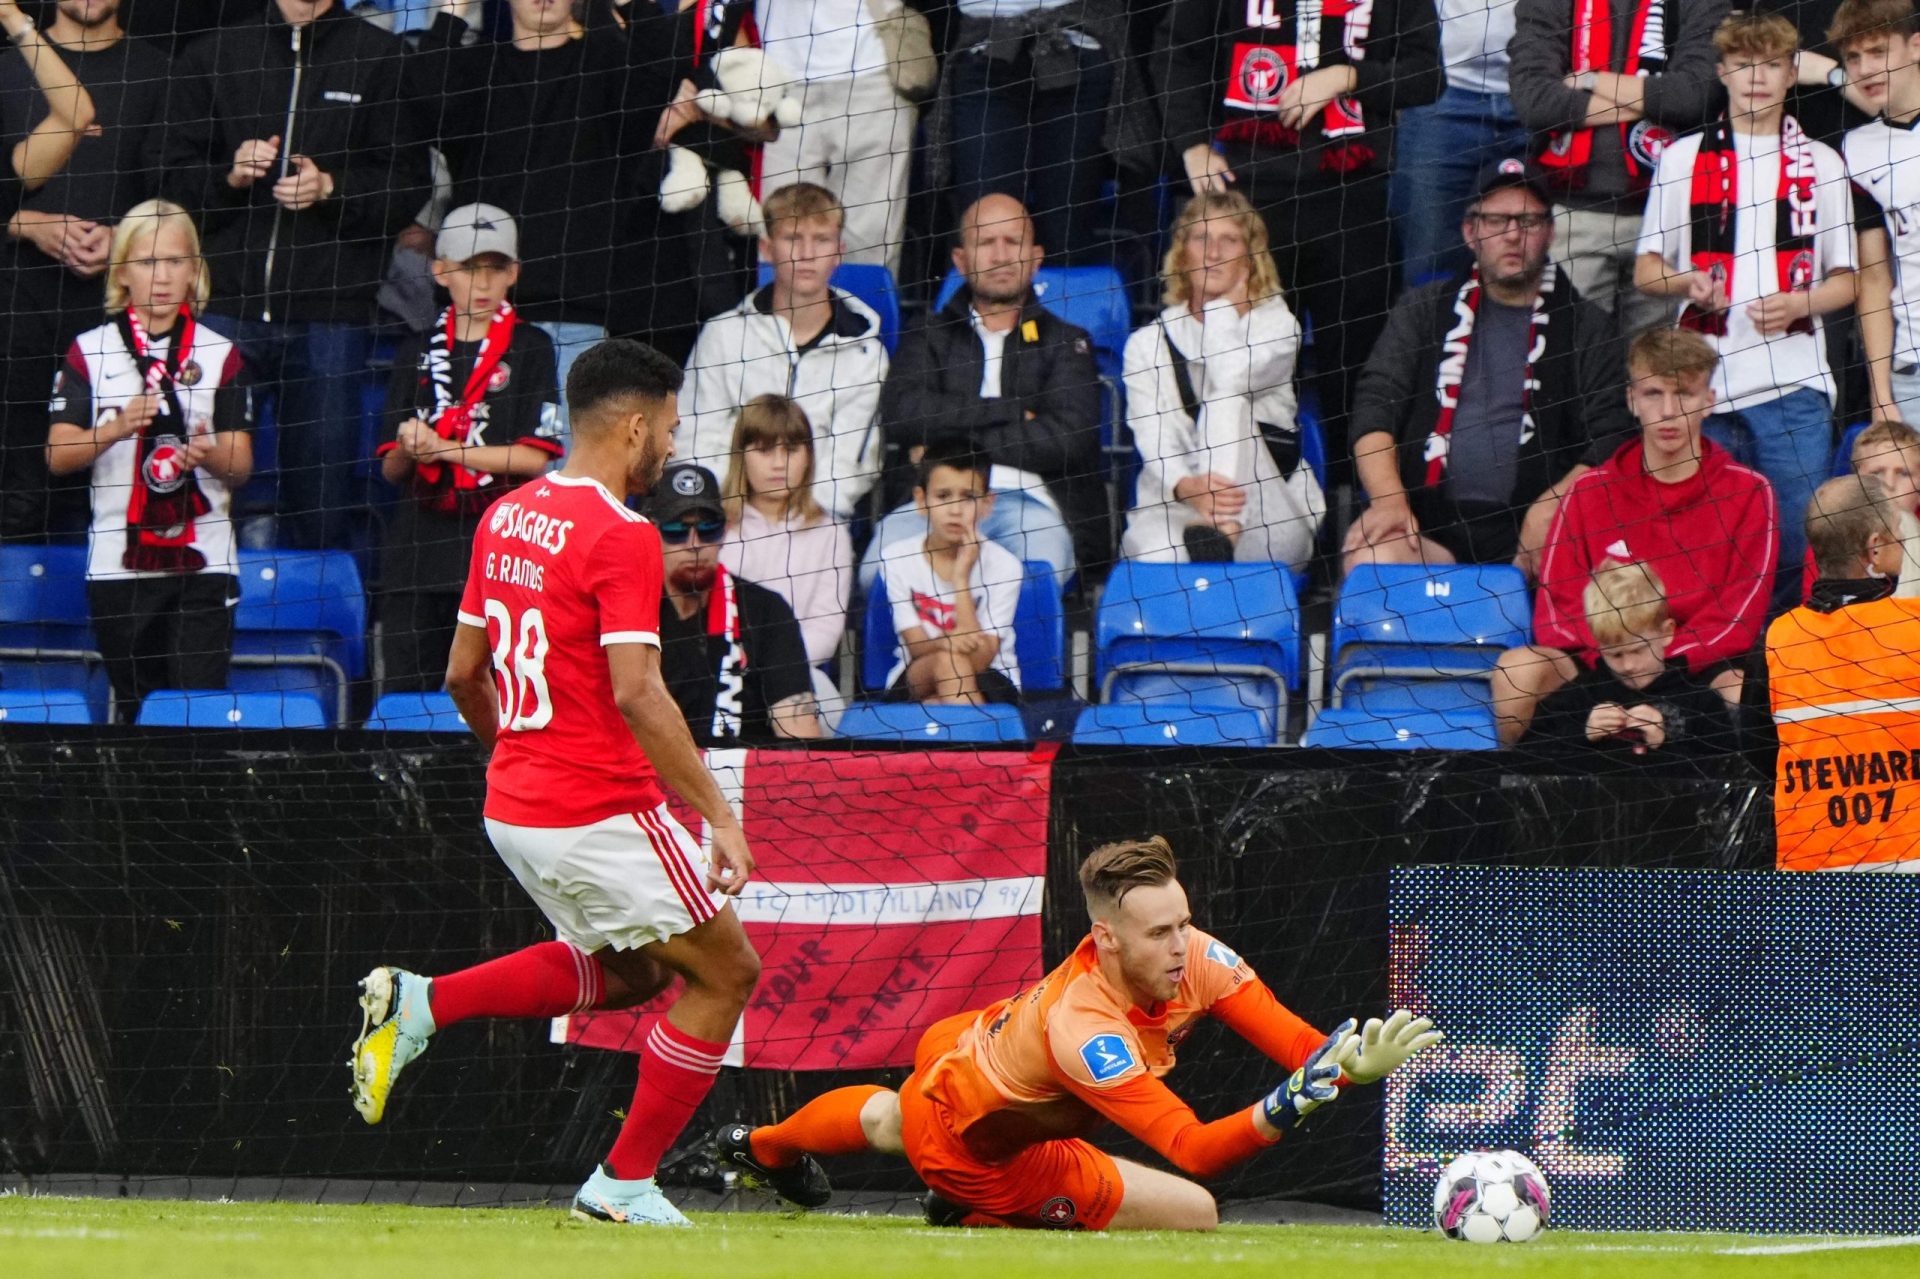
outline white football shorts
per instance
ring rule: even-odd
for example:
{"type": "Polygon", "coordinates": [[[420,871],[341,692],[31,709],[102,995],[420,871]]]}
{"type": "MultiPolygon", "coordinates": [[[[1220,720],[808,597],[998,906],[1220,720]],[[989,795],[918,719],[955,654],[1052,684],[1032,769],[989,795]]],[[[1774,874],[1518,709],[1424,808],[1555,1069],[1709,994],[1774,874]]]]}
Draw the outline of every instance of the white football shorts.
{"type": "Polygon", "coordinates": [[[500,857],[553,924],[558,937],[590,953],[610,945],[619,951],[633,949],[683,934],[718,914],[726,900],[705,887],[710,857],[662,803],[652,810],[616,815],[586,826],[551,828],[514,826],[489,818],[484,824],[500,857]]]}

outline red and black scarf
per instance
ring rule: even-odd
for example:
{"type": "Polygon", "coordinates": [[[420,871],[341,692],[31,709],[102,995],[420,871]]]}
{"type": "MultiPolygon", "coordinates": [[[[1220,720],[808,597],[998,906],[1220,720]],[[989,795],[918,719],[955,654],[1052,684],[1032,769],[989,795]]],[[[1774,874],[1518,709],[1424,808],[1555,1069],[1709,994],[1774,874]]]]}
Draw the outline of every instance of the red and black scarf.
{"type": "MultiPolygon", "coordinates": [[[[1337,59],[1323,56],[1323,21],[1334,18],[1343,24],[1338,50],[1344,64],[1356,64],[1364,60],[1374,0],[1295,0],[1291,25],[1292,43],[1281,44],[1252,39],[1235,42],[1224,103],[1231,108],[1258,113],[1276,112],[1280,95],[1291,82],[1337,59]]],[[[1367,128],[1360,102],[1349,94],[1334,98],[1321,113],[1321,131],[1327,143],[1318,160],[1322,171],[1344,173],[1366,168],[1378,157],[1375,147],[1358,140],[1367,128]]],[[[1217,133],[1220,141],[1273,146],[1299,147],[1301,132],[1258,117],[1229,120],[1217,133]]],[[[1269,15],[1255,23],[1256,6],[1249,3],[1249,26],[1265,27],[1286,24],[1272,9],[1280,0],[1271,0],[1257,11],[1269,15]]]]}
{"type": "MultiPolygon", "coordinates": [[[[1665,64],[1665,0],[1637,0],[1622,67],[1613,67],[1613,33],[1610,0],[1574,0],[1569,67],[1574,75],[1590,71],[1617,71],[1628,76],[1656,74],[1665,64]]],[[[1584,188],[1591,159],[1593,128],[1551,131],[1539,162],[1549,183],[1562,190],[1572,191],[1584,188]]],[[[1618,125],[1630,191],[1643,191],[1650,185],[1661,153],[1676,137],[1670,130],[1644,119],[1618,125]]]]}
{"type": "MultiPolygon", "coordinates": [[[[1477,266],[1472,269],[1455,298],[1456,323],[1445,339],[1437,372],[1435,393],[1439,409],[1425,446],[1425,487],[1438,488],[1446,479],[1449,462],[1451,434],[1479,309],[1484,297],[1477,266]]],[[[1535,370],[1544,352],[1547,338],[1548,306],[1558,271],[1548,262],[1536,294],[1529,323],[1527,356],[1523,374],[1522,416],[1518,444],[1525,445],[1536,432],[1531,409],[1540,384],[1535,370]]]]}
{"type": "Polygon", "coordinates": [[[742,730],[744,685],[747,657],[741,640],[742,630],[735,582],[723,564],[716,564],[708,601],[706,630],[709,639],[724,639],[725,643],[716,674],[714,707],[710,728],[712,738],[719,741],[737,738],[742,730]]]}
{"type": "MultiPolygon", "coordinates": [[[[1689,235],[1690,268],[1718,278],[1729,301],[1734,295],[1736,220],[1741,213],[1738,186],[1739,167],[1729,123],[1723,116],[1703,135],[1691,176],[1689,235]]],[[[1778,181],[1774,201],[1774,272],[1778,292],[1808,291],[1815,276],[1815,240],[1818,230],[1815,147],[1791,114],[1781,121],[1778,181]]],[[[1680,317],[1681,326],[1706,335],[1725,336],[1729,311],[1705,312],[1689,304],[1680,317]]],[[[1811,318],[1794,321],[1787,332],[1811,334],[1814,330],[1811,318]]]]}
{"type": "MultiPolygon", "coordinates": [[[[448,307],[430,339],[426,354],[428,379],[433,389],[434,403],[424,416],[439,437],[465,446],[470,443],[474,427],[473,410],[495,386],[491,385],[511,344],[518,318],[510,303],[502,302],[493,316],[457,402],[452,393],[452,354],[457,332],[455,311],[448,307]]],[[[455,463],[421,462],[416,469],[415,495],[429,509],[442,515],[479,508],[486,495],[480,491],[494,482],[494,476],[455,463]]]]}
{"type": "Polygon", "coordinates": [[[197,326],[189,308],[181,308],[176,332],[164,358],[153,354],[151,341],[132,307],[114,317],[117,331],[143,380],[143,392],[159,399],[157,411],[137,438],[136,462],[127,515],[127,542],[122,561],[124,568],[138,572],[194,573],[206,567],[205,556],[194,547],[197,519],[213,509],[185,455],[191,427],[178,394],[179,385],[195,385],[203,374],[191,358],[197,326]]]}

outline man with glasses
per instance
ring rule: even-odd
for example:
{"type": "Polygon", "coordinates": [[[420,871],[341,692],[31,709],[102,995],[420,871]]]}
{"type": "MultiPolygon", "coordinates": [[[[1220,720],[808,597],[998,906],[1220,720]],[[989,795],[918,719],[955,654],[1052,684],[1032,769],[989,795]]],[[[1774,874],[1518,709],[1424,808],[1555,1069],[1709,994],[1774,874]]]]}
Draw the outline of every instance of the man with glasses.
{"type": "Polygon", "coordinates": [[[822,736],[803,637],[790,606],[774,591],[730,575],[719,561],[727,527],[720,483],[707,468],[685,463],[668,467],[648,497],[644,511],[657,527],[663,546],[665,606],[660,610],[661,671],[696,740],[705,745],[762,743],[783,738],[816,739],[822,736]]]}
{"type": "Polygon", "coordinates": [[[1464,275],[1412,290],[1396,305],[1360,379],[1354,401],[1355,461],[1369,504],[1349,531],[1344,548],[1347,568],[1363,563],[1514,563],[1530,575],[1561,497],[1575,479],[1608,457],[1634,429],[1621,392],[1625,376],[1612,318],[1581,298],[1547,254],[1554,227],[1551,201],[1520,158],[1509,158],[1483,169],[1460,230],[1474,263],[1464,275]]]}

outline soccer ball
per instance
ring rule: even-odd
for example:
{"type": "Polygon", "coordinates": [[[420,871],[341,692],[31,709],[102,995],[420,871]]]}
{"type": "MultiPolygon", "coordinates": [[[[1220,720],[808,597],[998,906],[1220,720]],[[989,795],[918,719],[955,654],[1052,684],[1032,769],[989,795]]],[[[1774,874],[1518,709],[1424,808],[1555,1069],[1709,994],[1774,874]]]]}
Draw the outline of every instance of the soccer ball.
{"type": "Polygon", "coordinates": [[[1434,1216],[1436,1228],[1449,1238],[1475,1243],[1528,1242],[1544,1232],[1549,1222],[1549,1190],[1544,1176],[1530,1159],[1512,1150],[1464,1153],[1445,1168],[1434,1190],[1434,1216]]]}

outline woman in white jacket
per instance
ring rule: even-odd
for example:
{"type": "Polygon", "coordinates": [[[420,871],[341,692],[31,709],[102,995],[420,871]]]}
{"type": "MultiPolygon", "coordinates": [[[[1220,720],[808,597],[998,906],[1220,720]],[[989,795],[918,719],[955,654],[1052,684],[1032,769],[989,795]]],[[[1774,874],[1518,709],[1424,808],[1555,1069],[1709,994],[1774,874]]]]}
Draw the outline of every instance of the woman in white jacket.
{"type": "Polygon", "coordinates": [[[1131,335],[1123,357],[1128,419],[1143,466],[1120,550],[1125,557],[1153,560],[1228,560],[1281,563],[1298,570],[1308,561],[1325,507],[1319,484],[1301,457],[1293,379],[1301,338],[1300,325],[1284,300],[1262,220],[1239,192],[1196,195],[1177,216],[1162,274],[1166,308],[1156,320],[1131,335]]]}

